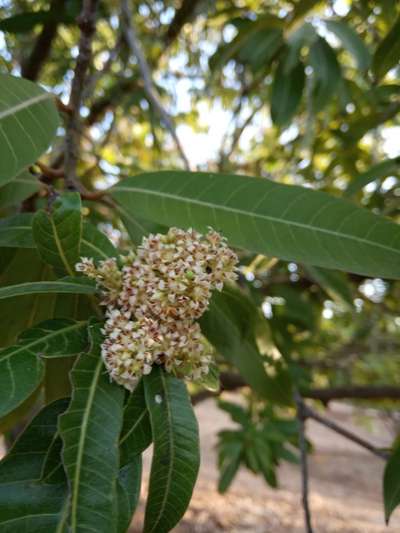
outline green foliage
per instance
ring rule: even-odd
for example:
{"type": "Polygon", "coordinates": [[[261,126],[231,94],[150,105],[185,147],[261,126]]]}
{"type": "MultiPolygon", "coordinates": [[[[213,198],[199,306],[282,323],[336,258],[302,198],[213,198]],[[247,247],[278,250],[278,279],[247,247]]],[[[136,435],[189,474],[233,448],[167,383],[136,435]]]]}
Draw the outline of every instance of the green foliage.
{"type": "Polygon", "coordinates": [[[400,238],[400,228],[390,221],[376,216],[345,201],[337,199],[325,194],[298,187],[281,185],[271,181],[232,175],[173,172],[161,172],[132,177],[114,187],[112,195],[121,204],[145,217],[160,223],[184,227],[193,226],[202,232],[210,224],[225,235],[233,245],[287,260],[293,260],[330,268],[336,268],[367,275],[394,278],[400,278],[399,257],[400,253],[396,243],[400,238]]]}
{"type": "Polygon", "coordinates": [[[34,247],[31,231],[32,215],[29,213],[24,213],[11,216],[12,217],[5,218],[0,221],[0,245],[6,247],[24,248],[28,247],[30,248],[34,247]]]}
{"type": "Polygon", "coordinates": [[[327,20],[325,23],[328,30],[334,33],[341,41],[344,47],[353,55],[358,67],[361,71],[365,71],[369,68],[371,61],[371,56],[367,47],[356,31],[351,28],[347,23],[339,20],[327,20]]]}
{"type": "Polygon", "coordinates": [[[33,233],[36,245],[43,261],[54,267],[55,271],[59,274],[74,276],[75,272],[75,265],[78,261],[80,256],[80,248],[82,229],[81,200],[79,193],[66,193],[55,200],[50,214],[43,210],[38,211],[33,220],[33,233]]]}
{"type": "Polygon", "coordinates": [[[218,459],[220,470],[220,476],[218,488],[222,494],[229,488],[239,468],[242,464],[255,473],[260,473],[268,484],[273,487],[277,486],[276,468],[282,460],[298,463],[297,456],[292,449],[297,440],[297,420],[277,418],[268,408],[259,410],[256,406],[245,408],[235,403],[220,401],[218,406],[228,413],[232,419],[241,428],[234,430],[224,430],[219,433],[218,448],[218,459]]]}
{"type": "Polygon", "coordinates": [[[400,58],[400,45],[398,35],[399,37],[400,25],[400,16],[399,16],[388,33],[379,45],[374,54],[372,68],[374,74],[377,79],[381,79],[389,70],[399,64],[398,63],[400,58]]]}
{"type": "Polygon", "coordinates": [[[22,283],[18,285],[7,286],[0,288],[0,299],[12,298],[18,296],[25,296],[31,294],[67,293],[76,294],[92,294],[96,292],[96,287],[85,279],[65,278],[59,281],[34,282],[30,283],[22,283]]]}
{"type": "Polygon", "coordinates": [[[152,442],[152,437],[149,414],[145,400],[143,382],[140,383],[128,399],[124,407],[123,424],[120,440],[121,460],[122,465],[128,464],[131,458],[142,453],[152,442]]]}
{"type": "Polygon", "coordinates": [[[1,135],[0,150],[0,185],[8,182],[18,174],[28,165],[32,163],[46,150],[53,139],[58,125],[58,115],[51,95],[29,81],[20,79],[0,73],[0,89],[2,96],[0,107],[0,131],[1,135]]]}
{"type": "Polygon", "coordinates": [[[304,67],[302,63],[298,62],[295,66],[288,71],[284,62],[280,64],[276,72],[272,89],[271,100],[271,117],[274,123],[278,126],[284,126],[288,124],[296,112],[301,100],[305,81],[304,67]]]}
{"type": "Polygon", "coordinates": [[[394,450],[385,468],[383,484],[385,515],[386,522],[388,523],[391,516],[394,510],[400,503],[400,480],[399,476],[400,466],[400,448],[398,445],[394,450]]]}
{"type": "Polygon", "coordinates": [[[4,208],[12,206],[18,206],[23,201],[38,191],[40,187],[35,177],[29,171],[24,171],[17,176],[10,182],[0,188],[0,208],[4,208]]]}
{"type": "Polygon", "coordinates": [[[354,177],[354,178],[349,184],[346,190],[346,195],[350,196],[356,193],[361,189],[373,181],[381,179],[390,175],[394,173],[398,175],[400,168],[400,158],[393,158],[376,164],[371,167],[366,171],[354,177]]]}
{"type": "Polygon", "coordinates": [[[224,357],[238,369],[245,380],[259,396],[280,404],[290,404],[292,400],[291,381],[287,371],[278,364],[270,361],[261,355],[256,344],[256,334],[257,322],[262,319],[257,308],[251,300],[236,290],[226,289],[223,293],[214,295],[209,309],[200,321],[202,330],[208,339],[224,357]]]}
{"type": "MultiPolygon", "coordinates": [[[[75,265],[82,255],[98,263],[116,257],[119,266],[148,233],[166,233],[171,225],[204,231],[210,226],[221,232],[240,257],[238,281],[215,295],[199,324],[215,356],[208,375],[194,382],[189,390],[202,396],[204,387],[220,395],[219,377],[242,387],[236,404],[221,400],[218,404],[237,426],[218,435],[219,491],[227,491],[241,466],[261,475],[270,486],[277,487],[279,463],[298,462],[298,422],[293,417],[293,389],[305,393],[317,387],[399,385],[398,301],[400,296],[399,157],[395,141],[399,120],[400,11],[396,2],[348,2],[346,16],[314,0],[282,4],[271,0],[180,2],[139,3],[131,19],[156,85],[150,95],[139,62],[133,62],[123,24],[114,24],[120,8],[113,2],[100,3],[87,70],[78,58],[80,1],[30,3],[24,0],[1,4],[0,147],[0,429],[9,443],[21,427],[26,427],[0,464],[0,531],[126,533],[140,496],[143,452],[154,442],[144,532],[165,533],[178,523],[189,503],[199,468],[198,427],[185,384],[158,365],[129,393],[110,379],[103,362],[101,330],[106,319],[95,283],[76,275],[75,265]],[[81,84],[80,102],[74,107],[69,91],[76,71],[81,84]],[[192,167],[205,172],[180,172],[183,148],[192,167]],[[9,75],[19,72],[37,83],[9,75]]],[[[383,488],[386,521],[399,504],[399,453],[396,444],[385,468],[383,488]]],[[[368,406],[394,412],[394,401],[368,402],[368,406]]]]}
{"type": "Polygon", "coordinates": [[[194,485],[197,477],[200,461],[198,427],[186,388],[184,383],[169,375],[159,368],[154,368],[150,375],[144,377],[144,384],[146,403],[150,416],[154,449],[150,477],[149,490],[146,506],[144,533],[154,532],[161,533],[170,531],[178,522],[185,512],[190,501],[194,485]]]}
{"type": "Polygon", "coordinates": [[[47,358],[73,355],[85,350],[87,342],[84,330],[86,324],[63,319],[65,320],[52,320],[42,323],[35,327],[25,331],[21,334],[16,345],[0,351],[0,379],[2,380],[0,408],[0,416],[6,415],[23,402],[37,387],[41,382],[44,376],[44,366],[42,358],[47,358]]]}
{"type": "Polygon", "coordinates": [[[314,76],[313,83],[313,88],[312,101],[313,109],[317,112],[323,109],[330,101],[336,93],[339,84],[341,79],[341,74],[340,67],[335,52],[323,38],[319,37],[315,41],[310,48],[310,64],[313,69],[314,76]]]}
{"type": "MultiPolygon", "coordinates": [[[[17,531],[26,529],[32,531],[55,530],[64,500],[66,489],[65,484],[54,477],[55,470],[49,472],[47,468],[50,450],[56,440],[58,416],[67,408],[68,401],[64,399],[53,403],[42,410],[32,421],[7,455],[0,463],[0,525],[2,531],[17,531]]],[[[61,463],[57,463],[56,470],[61,467],[61,463]]]]}
{"type": "Polygon", "coordinates": [[[104,372],[103,363],[99,351],[101,336],[98,326],[92,324],[89,328],[91,347],[89,353],[81,355],[75,365],[71,375],[73,390],[71,401],[68,410],[60,417],[59,430],[64,444],[62,454],[63,461],[70,485],[68,511],[65,515],[64,522],[69,524],[71,531],[79,531],[84,524],[100,532],[116,532],[116,518],[114,514],[114,506],[118,473],[118,437],[122,424],[123,400],[123,389],[112,384],[104,372]]]}

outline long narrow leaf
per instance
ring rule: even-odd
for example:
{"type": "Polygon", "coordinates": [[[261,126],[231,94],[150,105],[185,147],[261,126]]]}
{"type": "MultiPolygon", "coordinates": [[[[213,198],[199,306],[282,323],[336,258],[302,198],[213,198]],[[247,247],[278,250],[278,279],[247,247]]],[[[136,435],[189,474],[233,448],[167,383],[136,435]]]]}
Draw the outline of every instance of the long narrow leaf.
{"type": "Polygon", "coordinates": [[[214,294],[209,309],[200,320],[202,331],[207,338],[226,359],[237,368],[244,379],[253,389],[260,396],[281,404],[292,404],[291,382],[289,376],[285,371],[276,372],[275,368],[273,377],[268,375],[265,367],[266,361],[259,352],[255,340],[255,331],[256,325],[255,321],[258,311],[254,305],[238,291],[232,290],[214,294]]]}
{"type": "Polygon", "coordinates": [[[67,488],[63,478],[63,483],[49,484],[42,481],[43,468],[49,451],[56,436],[58,417],[66,408],[69,400],[63,399],[45,407],[31,422],[7,455],[0,463],[0,529],[2,533],[55,531],[62,507],[66,496],[67,488]]]}
{"type": "Polygon", "coordinates": [[[397,447],[391,456],[385,468],[383,483],[385,518],[388,524],[390,517],[395,509],[400,503],[400,447],[397,447]]]}
{"type": "Polygon", "coordinates": [[[60,293],[71,294],[94,294],[96,290],[95,286],[85,280],[79,279],[71,281],[52,281],[24,283],[0,288],[0,299],[3,299],[32,294],[60,293]]]}
{"type": "Polygon", "coordinates": [[[172,376],[165,373],[163,369],[156,367],[144,380],[146,402],[149,410],[154,444],[154,450],[151,471],[148,497],[146,507],[144,533],[167,533],[176,525],[185,512],[190,500],[198,472],[200,459],[199,454],[198,429],[197,423],[186,388],[183,382],[172,376]]]}
{"type": "Polygon", "coordinates": [[[36,415],[8,453],[4,459],[0,462],[0,484],[9,483],[20,481],[27,481],[40,480],[42,476],[43,466],[57,431],[58,416],[68,407],[68,399],[61,399],[47,406],[36,415]]]}
{"type": "Polygon", "coordinates": [[[113,188],[113,197],[129,211],[162,224],[185,227],[192,226],[204,232],[209,224],[224,234],[232,245],[285,259],[372,276],[400,279],[400,226],[383,217],[377,216],[344,200],[338,199],[323,193],[295,186],[288,186],[275,183],[270,180],[233,175],[220,175],[208,173],[192,173],[171,171],[140,175],[126,180],[113,188]]]}
{"type": "Polygon", "coordinates": [[[142,460],[141,455],[137,455],[132,461],[121,468],[118,476],[117,493],[118,524],[117,533],[125,533],[128,529],[139,500],[141,483],[142,467],[142,460]]]}
{"type": "Polygon", "coordinates": [[[123,423],[120,440],[121,464],[122,466],[128,463],[137,455],[142,453],[150,444],[152,439],[149,413],[146,404],[144,392],[143,382],[140,382],[134,391],[130,396],[124,408],[123,423]]]}
{"type": "Polygon", "coordinates": [[[372,69],[377,79],[381,78],[392,68],[399,64],[398,63],[400,58],[400,41],[399,37],[400,27],[400,16],[399,16],[390,30],[381,42],[376,50],[373,58],[372,69]]]}
{"type": "Polygon", "coordinates": [[[69,525],[71,533],[75,533],[85,528],[101,533],[114,533],[116,529],[114,509],[118,471],[118,438],[121,431],[124,389],[111,382],[104,369],[104,365],[100,355],[101,333],[98,325],[90,325],[90,334],[92,345],[90,353],[81,355],[72,372],[73,393],[70,406],[60,419],[60,433],[64,443],[63,452],[63,460],[70,484],[69,525]]]}
{"type": "Polygon", "coordinates": [[[4,416],[13,410],[32,394],[42,381],[44,376],[44,366],[42,356],[54,357],[67,356],[81,352],[85,347],[87,342],[85,332],[82,331],[85,324],[64,319],[47,321],[34,328],[26,331],[19,337],[17,345],[6,348],[0,351],[0,416],[4,416]]]}

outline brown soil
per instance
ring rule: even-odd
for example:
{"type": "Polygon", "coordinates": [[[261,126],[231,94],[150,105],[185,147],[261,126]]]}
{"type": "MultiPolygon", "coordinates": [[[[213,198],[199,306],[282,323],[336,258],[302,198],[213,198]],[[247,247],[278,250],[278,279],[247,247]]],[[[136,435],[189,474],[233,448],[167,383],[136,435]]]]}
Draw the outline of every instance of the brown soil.
{"type": "MultiPolygon", "coordinates": [[[[213,400],[208,400],[196,407],[201,432],[202,464],[199,477],[190,507],[181,523],[174,529],[174,533],[217,533],[221,532],[238,533],[304,533],[302,509],[300,503],[300,474],[297,466],[285,464],[280,467],[279,474],[280,486],[279,490],[270,489],[261,479],[242,468],[227,494],[220,496],[216,490],[217,475],[215,447],[217,431],[232,425],[228,417],[215,407],[213,400]]],[[[384,524],[381,489],[383,462],[335,433],[310,421],[307,428],[308,435],[316,448],[310,459],[311,507],[315,533],[400,533],[400,510],[396,511],[388,528],[384,524]]],[[[386,429],[372,413],[364,413],[362,422],[351,407],[335,404],[327,413],[331,418],[381,447],[389,444],[391,437],[386,429]]],[[[133,521],[132,533],[138,533],[143,519],[143,501],[133,521]]],[[[144,468],[147,472],[151,454],[147,455],[144,468]]]]}

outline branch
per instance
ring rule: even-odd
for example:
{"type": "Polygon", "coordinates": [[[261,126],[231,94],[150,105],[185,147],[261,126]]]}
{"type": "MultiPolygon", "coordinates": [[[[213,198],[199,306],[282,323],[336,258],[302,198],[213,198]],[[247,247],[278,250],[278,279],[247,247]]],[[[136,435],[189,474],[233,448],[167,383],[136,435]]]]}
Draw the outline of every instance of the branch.
{"type": "MultiPolygon", "coordinates": [[[[21,76],[32,81],[36,81],[43,65],[49,56],[54,39],[56,36],[59,23],[55,17],[51,17],[43,26],[41,31],[38,36],[30,55],[23,62],[21,68],[21,76]]],[[[57,14],[64,9],[65,4],[65,0],[54,0],[51,4],[50,11],[57,14]]]]}
{"type": "Polygon", "coordinates": [[[297,390],[294,392],[294,398],[297,408],[297,417],[299,424],[299,444],[301,459],[302,489],[302,502],[304,513],[305,527],[307,533],[313,533],[313,530],[311,520],[311,513],[309,503],[309,479],[307,453],[307,444],[305,434],[305,427],[306,417],[307,417],[303,400],[297,390]]]}
{"type": "Polygon", "coordinates": [[[64,166],[66,187],[72,189],[77,189],[76,176],[76,168],[79,155],[80,138],[81,134],[80,129],[80,110],[87,72],[89,67],[92,54],[91,48],[91,44],[95,31],[95,23],[98,0],[83,0],[83,4],[82,11],[77,20],[81,33],[79,44],[79,52],[76,64],[71,88],[71,92],[68,106],[71,110],[71,114],[68,116],[66,126],[65,151],[65,161],[64,166]]]}
{"type": "MultiPolygon", "coordinates": [[[[327,388],[321,388],[309,389],[301,391],[303,398],[318,400],[326,404],[333,400],[348,399],[381,400],[400,400],[400,387],[388,385],[374,386],[355,386],[347,386],[327,388]]],[[[215,393],[205,390],[193,395],[192,402],[194,405],[204,400],[217,395],[224,391],[232,391],[248,385],[239,374],[228,372],[221,372],[220,379],[221,389],[219,393],[215,393]]]]}
{"type": "Polygon", "coordinates": [[[319,388],[307,390],[303,392],[303,396],[310,399],[315,399],[327,403],[332,400],[347,399],[381,400],[387,399],[398,400],[400,399],[400,387],[385,385],[380,386],[346,386],[327,388],[319,388]]]}
{"type": "Polygon", "coordinates": [[[166,47],[170,46],[172,42],[176,39],[185,24],[190,21],[198,5],[200,4],[201,0],[182,0],[180,8],[176,10],[172,21],[168,28],[164,38],[165,46],[166,47]]]}
{"type": "Polygon", "coordinates": [[[144,84],[144,90],[149,100],[159,115],[161,120],[171,135],[186,169],[190,171],[190,164],[184,152],[178,137],[171,117],[161,104],[157,90],[154,84],[149,66],[143,53],[141,45],[137,36],[135,27],[133,21],[133,17],[127,0],[122,0],[121,5],[121,21],[124,34],[127,42],[132,54],[136,57],[138,65],[144,84]]]}
{"type": "Polygon", "coordinates": [[[320,415],[312,409],[304,404],[303,403],[303,408],[304,416],[312,419],[327,427],[333,431],[339,434],[357,444],[383,460],[387,460],[389,456],[388,452],[383,451],[371,444],[367,441],[358,436],[328,419],[320,415]]]}

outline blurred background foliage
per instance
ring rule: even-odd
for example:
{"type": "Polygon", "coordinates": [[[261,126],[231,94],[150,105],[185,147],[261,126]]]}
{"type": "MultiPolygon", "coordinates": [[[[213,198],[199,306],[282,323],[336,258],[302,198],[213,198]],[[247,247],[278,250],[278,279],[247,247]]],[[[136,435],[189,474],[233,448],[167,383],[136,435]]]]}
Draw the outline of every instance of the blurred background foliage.
{"type": "MultiPolygon", "coordinates": [[[[132,2],[133,21],[163,109],[169,113],[183,150],[192,169],[252,175],[329,192],[399,221],[400,193],[400,4],[395,0],[318,1],[244,0],[154,0],[132,2]]],[[[250,307],[237,310],[227,335],[252,336],[250,344],[262,354],[270,374],[283,376],[280,387],[287,387],[286,372],[302,389],[344,386],[400,386],[400,283],[338,272],[241,253],[241,286],[250,307]]],[[[182,159],[170,131],[146,92],[141,73],[121,28],[120,1],[111,0],[101,3],[93,45],[94,56],[81,110],[83,129],[78,175],[88,191],[102,190],[125,178],[143,171],[184,167],[182,159]]],[[[0,72],[24,76],[45,86],[59,97],[59,108],[65,114],[80,33],[75,20],[82,6],[79,0],[0,1],[0,72]]],[[[281,443],[294,438],[290,412],[246,392],[246,407],[220,403],[241,428],[235,435],[226,431],[220,439],[221,490],[225,490],[240,460],[254,471],[262,471],[269,484],[276,484],[273,467],[280,459],[295,460],[294,454],[281,443]],[[253,457],[259,447],[268,449],[266,465],[253,457]],[[249,441],[256,443],[249,453],[244,443],[249,441]]],[[[40,188],[30,174],[11,197],[5,186],[0,189],[0,210],[5,216],[19,210],[31,211],[44,204],[49,185],[40,167],[30,169],[41,178],[40,188]]],[[[136,222],[124,220],[107,203],[84,201],[86,216],[123,248],[128,231],[135,241],[136,222]]],[[[10,325],[11,309],[3,306],[0,311],[1,330],[7,331],[7,342],[12,342],[17,332],[35,322],[34,313],[46,318],[45,303],[33,306],[26,296],[18,309],[21,323],[10,325]]],[[[388,399],[363,399],[363,403],[381,410],[392,422],[393,437],[400,430],[394,402],[388,399]]],[[[40,160],[55,169],[63,165],[63,127],[52,150],[40,160]]],[[[27,262],[37,263],[18,250],[13,259],[14,267],[1,277],[4,284],[27,262]]],[[[9,260],[14,251],[3,249],[0,256],[0,273],[9,260]]],[[[220,368],[228,373],[232,370],[226,360],[220,368]]],[[[226,346],[215,343],[222,354],[226,346]]],[[[238,349],[247,350],[243,342],[238,349]]]]}

